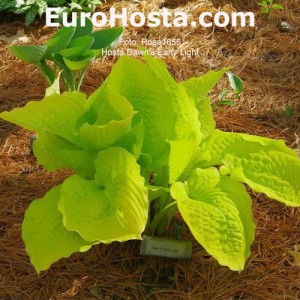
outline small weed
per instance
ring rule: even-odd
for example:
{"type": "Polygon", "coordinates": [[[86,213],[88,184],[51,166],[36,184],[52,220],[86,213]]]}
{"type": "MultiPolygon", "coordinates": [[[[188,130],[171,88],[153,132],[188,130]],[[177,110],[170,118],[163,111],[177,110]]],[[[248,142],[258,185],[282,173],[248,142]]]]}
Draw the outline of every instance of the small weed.
{"type": "MultiPolygon", "coordinates": [[[[229,80],[229,84],[233,91],[236,98],[239,98],[242,91],[243,91],[244,87],[243,81],[236,75],[231,72],[227,72],[226,74],[227,74],[229,80]]],[[[229,93],[228,95],[229,91],[227,88],[224,88],[218,96],[218,103],[212,105],[213,109],[216,110],[220,108],[220,106],[232,106],[236,105],[236,102],[232,99],[230,98],[229,93]]]]}
{"type": "Polygon", "coordinates": [[[261,13],[267,15],[268,15],[274,10],[284,10],[284,6],[280,5],[282,4],[274,3],[274,0],[262,0],[256,3],[260,6],[261,6],[261,13]]]}
{"type": "Polygon", "coordinates": [[[285,114],[287,118],[291,118],[293,114],[293,110],[291,106],[287,105],[285,109],[285,114]]]}

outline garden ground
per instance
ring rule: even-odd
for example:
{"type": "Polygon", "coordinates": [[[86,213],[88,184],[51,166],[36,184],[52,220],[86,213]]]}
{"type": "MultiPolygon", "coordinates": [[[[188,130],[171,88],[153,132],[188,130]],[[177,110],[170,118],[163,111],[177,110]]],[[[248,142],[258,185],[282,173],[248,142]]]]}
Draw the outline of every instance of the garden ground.
{"type": "MultiPolygon", "coordinates": [[[[75,254],[70,258],[61,260],[38,277],[30,263],[21,238],[21,225],[24,212],[32,200],[43,196],[48,189],[62,181],[69,174],[65,171],[49,173],[37,165],[29,147],[30,132],[1,121],[0,130],[0,299],[34,299],[38,300],[51,299],[201,299],[300,299],[300,261],[295,260],[294,247],[300,244],[300,210],[270,200],[265,196],[252,193],[254,216],[256,226],[256,239],[252,247],[252,254],[242,272],[238,273],[221,266],[196,242],[179,216],[174,217],[169,235],[193,242],[193,258],[187,261],[177,261],[161,258],[139,256],[139,241],[94,246],[88,253],[75,254]]],[[[210,70],[232,65],[232,71],[244,80],[245,88],[239,100],[230,92],[229,97],[237,104],[233,106],[221,106],[218,102],[218,94],[229,85],[225,77],[211,93],[218,128],[228,131],[245,132],[273,138],[282,138],[293,148],[299,147],[300,115],[300,10],[298,0],[285,1],[285,10],[273,12],[270,16],[263,16],[254,1],[173,1],[108,1],[102,9],[108,10],[111,5],[118,7],[127,6],[129,10],[151,11],[157,9],[159,5],[188,12],[195,16],[204,11],[254,11],[256,16],[256,28],[248,28],[189,28],[155,29],[126,27],[124,38],[139,41],[145,37],[149,39],[178,38],[182,40],[182,49],[199,49],[199,56],[176,58],[162,57],[178,82],[192,76],[198,76],[210,70]],[[289,29],[281,25],[283,21],[288,23],[289,29]]],[[[7,50],[7,38],[14,36],[23,26],[20,21],[6,22],[0,25],[0,112],[24,105],[30,100],[43,98],[45,86],[44,81],[35,69],[15,59],[7,50]]],[[[83,90],[89,94],[100,85],[108,74],[117,57],[106,57],[93,64],[83,84],[83,90]]],[[[29,42],[43,43],[54,30],[44,27],[43,21],[24,29],[29,42]]]]}

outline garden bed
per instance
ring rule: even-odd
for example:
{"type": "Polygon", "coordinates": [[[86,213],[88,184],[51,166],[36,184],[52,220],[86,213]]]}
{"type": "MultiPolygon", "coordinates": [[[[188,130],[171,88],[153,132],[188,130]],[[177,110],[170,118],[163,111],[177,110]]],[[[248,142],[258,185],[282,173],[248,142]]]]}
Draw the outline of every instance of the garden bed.
{"type": "MultiPolygon", "coordinates": [[[[0,299],[205,299],[300,299],[299,261],[297,266],[293,266],[293,257],[290,253],[300,242],[300,209],[289,208],[262,195],[252,194],[256,236],[251,255],[243,272],[238,273],[221,266],[195,241],[179,215],[174,218],[169,235],[193,242],[193,255],[191,260],[181,261],[160,258],[139,256],[139,241],[94,246],[89,252],[75,255],[68,259],[62,259],[38,277],[29,261],[21,237],[21,225],[26,208],[33,199],[43,196],[51,187],[61,182],[69,173],[65,171],[50,173],[39,167],[30,151],[29,140],[31,133],[1,120],[0,128],[0,299]]],[[[118,7],[126,6],[130,10],[152,11],[161,5],[196,14],[202,11],[217,11],[219,6],[225,11],[254,11],[256,16],[256,28],[222,29],[218,28],[152,29],[126,27],[123,40],[136,40],[140,45],[142,38],[155,39],[171,38],[181,39],[184,49],[199,49],[199,56],[174,58],[167,56],[163,57],[174,77],[179,81],[227,66],[232,66],[232,71],[244,80],[245,88],[240,98],[229,95],[237,105],[231,106],[221,106],[218,102],[218,94],[229,85],[225,77],[211,93],[218,128],[228,131],[245,132],[262,136],[284,139],[289,146],[296,148],[300,134],[300,39],[300,8],[296,1],[286,1],[284,11],[273,12],[270,17],[260,14],[258,6],[249,1],[226,1],[210,1],[206,0],[201,7],[197,1],[156,1],[120,1],[108,2],[103,9],[108,10],[111,5],[118,7]],[[280,27],[283,20],[293,25],[287,32],[280,27]],[[292,108],[292,115],[286,112],[287,107],[292,108]]],[[[30,99],[42,99],[46,85],[36,69],[17,60],[9,53],[6,42],[2,42],[0,37],[0,111],[9,110],[15,107],[25,105],[30,99]]],[[[95,62],[88,73],[82,87],[85,92],[91,93],[104,81],[117,57],[108,56],[95,62]]],[[[24,30],[30,42],[43,43],[54,30],[42,26],[42,21],[24,30]]],[[[10,37],[23,28],[21,22],[1,24],[0,35],[10,37]]],[[[157,46],[147,47],[157,51],[157,46]]],[[[129,48],[121,45],[119,49],[129,48]]]]}

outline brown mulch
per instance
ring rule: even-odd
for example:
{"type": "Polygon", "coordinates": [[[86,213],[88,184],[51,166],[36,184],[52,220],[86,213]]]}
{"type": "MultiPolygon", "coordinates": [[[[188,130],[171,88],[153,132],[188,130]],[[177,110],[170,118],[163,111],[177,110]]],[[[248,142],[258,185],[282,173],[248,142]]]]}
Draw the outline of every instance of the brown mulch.
{"type": "MultiPolygon", "coordinates": [[[[21,225],[26,208],[33,199],[43,196],[48,189],[62,181],[69,174],[64,171],[49,173],[38,166],[29,149],[29,138],[31,133],[0,120],[0,299],[56,300],[61,299],[201,299],[271,299],[300,299],[300,268],[292,265],[293,259],[290,253],[300,242],[300,208],[289,208],[262,195],[252,193],[254,216],[256,226],[256,239],[252,247],[252,254],[243,271],[239,274],[217,264],[193,238],[180,216],[175,216],[170,231],[170,237],[178,233],[182,239],[193,241],[193,258],[188,261],[177,261],[160,258],[139,256],[139,241],[94,246],[90,251],[61,260],[38,277],[30,263],[21,238],[21,225]]],[[[215,112],[218,127],[228,131],[245,132],[284,140],[294,149],[299,141],[300,125],[300,11],[298,0],[284,1],[285,11],[272,13],[269,17],[261,15],[255,1],[201,1],[202,6],[196,1],[109,1],[102,9],[107,10],[112,4],[116,7],[127,6],[129,12],[135,10],[151,11],[162,5],[195,14],[207,10],[217,11],[219,7],[227,11],[254,11],[256,16],[256,28],[204,29],[200,28],[168,29],[126,28],[124,39],[133,39],[139,42],[144,36],[149,39],[170,38],[180,38],[186,49],[199,48],[201,55],[189,58],[162,57],[177,80],[200,75],[209,70],[232,65],[232,70],[244,80],[245,88],[239,100],[230,92],[229,97],[236,102],[236,106],[226,107],[218,105],[218,94],[229,85],[225,77],[211,93],[212,103],[218,107],[215,112]],[[280,30],[280,22],[284,20],[293,24],[293,30],[286,32],[280,30]],[[293,115],[289,118],[285,112],[286,106],[293,108],[293,115]]],[[[29,100],[42,98],[46,86],[38,72],[34,68],[15,59],[9,52],[5,43],[0,41],[0,111],[6,110],[25,105],[29,100]]],[[[90,94],[105,79],[117,57],[106,57],[93,64],[83,84],[83,90],[90,94]]],[[[25,30],[31,41],[42,43],[53,31],[39,24],[33,25],[25,30]]],[[[19,22],[0,25],[0,35],[14,35],[23,24],[19,22]]]]}

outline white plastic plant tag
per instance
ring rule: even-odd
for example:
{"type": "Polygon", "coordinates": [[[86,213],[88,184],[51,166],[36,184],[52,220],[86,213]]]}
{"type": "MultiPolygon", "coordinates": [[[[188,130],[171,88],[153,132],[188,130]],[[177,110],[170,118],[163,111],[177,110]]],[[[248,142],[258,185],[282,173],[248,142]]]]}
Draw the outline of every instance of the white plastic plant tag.
{"type": "Polygon", "coordinates": [[[191,258],[192,252],[192,242],[174,240],[170,239],[160,238],[155,237],[143,236],[143,240],[141,242],[140,255],[148,255],[159,256],[177,259],[187,259],[191,258]]]}

